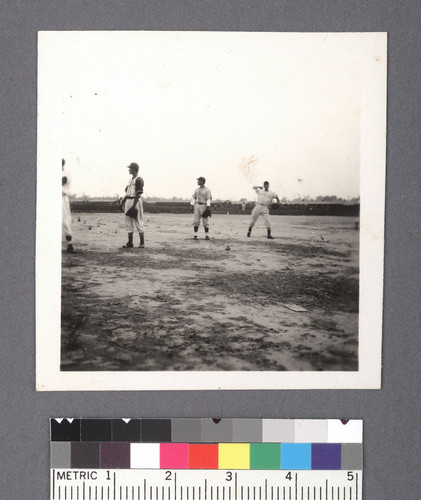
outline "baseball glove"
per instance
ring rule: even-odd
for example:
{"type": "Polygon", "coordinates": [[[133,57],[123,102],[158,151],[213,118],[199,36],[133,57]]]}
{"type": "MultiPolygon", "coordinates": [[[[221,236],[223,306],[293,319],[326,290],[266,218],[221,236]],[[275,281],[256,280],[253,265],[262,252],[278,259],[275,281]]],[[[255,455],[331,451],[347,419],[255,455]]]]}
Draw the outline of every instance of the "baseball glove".
{"type": "Polygon", "coordinates": [[[138,210],[134,207],[132,206],[126,213],[126,215],[134,219],[137,218],[138,212],[138,210]]]}
{"type": "Polygon", "coordinates": [[[207,207],[202,214],[202,218],[212,217],[210,216],[212,215],[210,210],[209,207],[207,207]]]}
{"type": "Polygon", "coordinates": [[[275,209],[279,209],[280,205],[277,203],[272,203],[271,206],[271,208],[277,210],[275,209]]]}

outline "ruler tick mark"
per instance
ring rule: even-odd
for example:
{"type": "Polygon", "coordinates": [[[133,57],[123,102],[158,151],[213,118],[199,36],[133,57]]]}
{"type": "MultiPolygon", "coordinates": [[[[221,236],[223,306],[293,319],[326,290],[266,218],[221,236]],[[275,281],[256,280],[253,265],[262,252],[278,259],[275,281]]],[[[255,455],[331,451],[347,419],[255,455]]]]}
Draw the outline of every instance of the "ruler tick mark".
{"type": "Polygon", "coordinates": [[[358,500],[358,472],[356,475],[356,500],[358,500]]]}

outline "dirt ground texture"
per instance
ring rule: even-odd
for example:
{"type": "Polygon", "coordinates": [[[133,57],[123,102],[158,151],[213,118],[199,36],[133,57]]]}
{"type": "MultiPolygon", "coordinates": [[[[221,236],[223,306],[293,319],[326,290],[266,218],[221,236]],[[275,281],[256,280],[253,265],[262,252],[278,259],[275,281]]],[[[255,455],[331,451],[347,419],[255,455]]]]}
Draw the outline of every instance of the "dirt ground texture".
{"type": "Polygon", "coordinates": [[[246,237],[249,217],[245,215],[214,215],[211,219],[210,241],[205,241],[203,227],[199,228],[199,241],[193,241],[192,215],[188,214],[145,214],[145,249],[136,248],[140,240],[135,232],[133,249],[121,248],[127,240],[123,214],[74,214],[73,219],[73,238],[77,254],[62,253],[62,318],[61,369],[73,371],[230,370],[279,371],[358,371],[359,237],[354,218],[345,217],[271,216],[273,240],[267,240],[263,220],[258,220],[250,239],[246,237]]]}

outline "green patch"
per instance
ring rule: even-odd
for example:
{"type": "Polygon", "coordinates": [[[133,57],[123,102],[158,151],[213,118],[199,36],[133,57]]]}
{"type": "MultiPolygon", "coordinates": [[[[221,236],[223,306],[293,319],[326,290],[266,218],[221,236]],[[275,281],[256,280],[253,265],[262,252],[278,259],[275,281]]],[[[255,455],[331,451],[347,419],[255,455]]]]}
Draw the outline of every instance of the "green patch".
{"type": "Polygon", "coordinates": [[[280,443],[250,443],[250,470],[280,470],[280,458],[281,448],[280,443]]]}

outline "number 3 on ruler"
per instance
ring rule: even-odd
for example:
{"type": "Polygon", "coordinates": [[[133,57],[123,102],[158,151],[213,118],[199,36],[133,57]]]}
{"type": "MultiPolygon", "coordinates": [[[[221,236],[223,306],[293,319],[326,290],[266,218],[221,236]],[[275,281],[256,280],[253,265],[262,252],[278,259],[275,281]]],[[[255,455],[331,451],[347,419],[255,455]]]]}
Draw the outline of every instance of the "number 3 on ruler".
{"type": "Polygon", "coordinates": [[[232,479],[232,472],[228,471],[227,473],[226,471],[226,481],[231,481],[232,479]]]}

